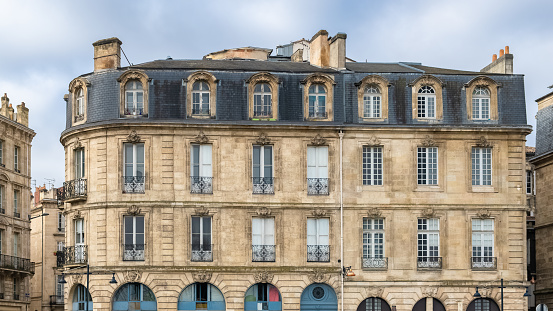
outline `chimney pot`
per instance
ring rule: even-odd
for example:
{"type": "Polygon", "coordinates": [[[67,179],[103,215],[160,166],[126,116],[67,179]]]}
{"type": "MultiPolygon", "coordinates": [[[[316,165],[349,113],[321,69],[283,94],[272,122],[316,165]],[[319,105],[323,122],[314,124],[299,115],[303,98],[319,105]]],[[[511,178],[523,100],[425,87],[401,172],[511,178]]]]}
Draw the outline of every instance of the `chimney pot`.
{"type": "Polygon", "coordinates": [[[499,57],[503,57],[504,55],[504,50],[502,49],[501,48],[499,57]]]}
{"type": "Polygon", "coordinates": [[[510,54],[509,51],[509,46],[505,46],[505,54],[510,54]]]}
{"type": "Polygon", "coordinates": [[[497,54],[493,54],[492,58],[492,62],[493,62],[497,60],[497,54]]]}

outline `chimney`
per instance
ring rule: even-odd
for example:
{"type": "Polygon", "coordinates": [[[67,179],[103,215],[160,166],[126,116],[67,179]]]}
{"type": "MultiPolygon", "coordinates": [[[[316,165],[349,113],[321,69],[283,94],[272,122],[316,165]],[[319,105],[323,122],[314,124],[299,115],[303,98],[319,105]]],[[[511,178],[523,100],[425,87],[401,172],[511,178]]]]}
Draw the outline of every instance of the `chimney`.
{"type": "Polygon", "coordinates": [[[291,56],[291,61],[294,62],[303,62],[303,49],[297,49],[291,56]]]}
{"type": "Polygon", "coordinates": [[[25,107],[25,103],[23,101],[21,104],[17,106],[17,122],[27,127],[28,127],[28,117],[29,109],[25,107]]]}
{"type": "Polygon", "coordinates": [[[118,38],[112,37],[114,38],[105,39],[97,41],[92,44],[94,47],[94,71],[97,71],[107,69],[116,69],[120,67],[121,61],[121,48],[122,42],[118,38]]]}
{"type": "Polygon", "coordinates": [[[328,32],[325,30],[321,30],[316,34],[314,35],[310,42],[311,43],[310,50],[310,64],[321,67],[327,67],[330,65],[329,56],[329,49],[328,32]]]}
{"type": "Polygon", "coordinates": [[[9,104],[8,108],[7,109],[7,116],[10,120],[14,120],[14,110],[12,106],[12,104],[9,104]]]}
{"type": "Polygon", "coordinates": [[[331,38],[330,43],[330,67],[341,69],[345,69],[346,57],[346,43],[347,35],[344,33],[338,33],[337,35],[331,38]]]}
{"type": "Polygon", "coordinates": [[[480,70],[480,72],[487,73],[513,74],[513,54],[509,54],[509,46],[505,46],[505,50],[501,49],[499,59],[495,53],[490,64],[480,70]]]}
{"type": "Polygon", "coordinates": [[[7,96],[7,93],[5,93],[4,96],[1,97],[1,103],[0,114],[6,117],[8,117],[8,113],[9,99],[7,96]]]}

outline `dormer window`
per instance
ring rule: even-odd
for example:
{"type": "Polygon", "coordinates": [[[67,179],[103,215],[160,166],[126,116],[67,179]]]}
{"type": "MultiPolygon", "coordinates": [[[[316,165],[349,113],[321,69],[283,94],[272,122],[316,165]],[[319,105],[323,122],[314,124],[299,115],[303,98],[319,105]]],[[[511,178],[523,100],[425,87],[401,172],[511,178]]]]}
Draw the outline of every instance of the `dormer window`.
{"type": "Polygon", "coordinates": [[[208,84],[204,81],[198,81],[193,84],[192,97],[193,106],[192,107],[192,115],[203,116],[210,116],[210,90],[208,84]]]}
{"type": "Polygon", "coordinates": [[[72,119],[73,125],[81,124],[85,122],[87,118],[87,91],[90,84],[84,77],[80,77],[71,81],[69,85],[69,91],[71,94],[71,103],[72,119]]]}
{"type": "Polygon", "coordinates": [[[272,118],[272,94],[270,85],[266,83],[257,83],[254,89],[254,106],[253,117],[272,118]]]}
{"type": "Polygon", "coordinates": [[[141,82],[137,80],[131,80],[126,83],[125,90],[125,106],[124,115],[144,115],[144,96],[143,87],[141,82]]]}
{"type": "Polygon", "coordinates": [[[473,92],[472,97],[472,118],[476,120],[490,120],[490,93],[488,89],[483,87],[476,87],[473,92]]]}
{"type": "Polygon", "coordinates": [[[84,93],[82,88],[77,89],[76,98],[76,103],[75,122],[81,121],[84,120],[84,111],[85,107],[84,98],[84,93]]]}
{"type": "Polygon", "coordinates": [[[147,117],[148,115],[149,82],[150,80],[144,72],[139,70],[128,70],[121,75],[117,80],[120,84],[120,116],[133,118],[142,117],[147,117]]]}
{"type": "Polygon", "coordinates": [[[312,74],[307,77],[301,82],[304,86],[304,117],[306,120],[325,121],[330,121],[334,119],[333,110],[333,99],[334,79],[331,75],[317,74],[312,74]]]}
{"type": "Polygon", "coordinates": [[[445,85],[441,80],[431,75],[422,75],[409,84],[412,90],[411,96],[412,100],[411,104],[412,106],[412,117],[418,121],[434,123],[437,120],[443,120],[443,89],[445,85]]]}
{"type": "Polygon", "coordinates": [[[321,84],[312,84],[309,89],[309,113],[308,118],[327,118],[326,107],[326,99],[327,93],[325,87],[321,84]]]}
{"type": "Polygon", "coordinates": [[[431,86],[425,85],[418,90],[417,103],[418,118],[423,118],[432,119],[436,118],[436,99],[435,90],[431,86]]]}
{"type": "Polygon", "coordinates": [[[381,118],[381,92],[378,87],[374,85],[369,85],[365,90],[363,98],[364,110],[363,108],[364,114],[364,118],[381,118]]]}

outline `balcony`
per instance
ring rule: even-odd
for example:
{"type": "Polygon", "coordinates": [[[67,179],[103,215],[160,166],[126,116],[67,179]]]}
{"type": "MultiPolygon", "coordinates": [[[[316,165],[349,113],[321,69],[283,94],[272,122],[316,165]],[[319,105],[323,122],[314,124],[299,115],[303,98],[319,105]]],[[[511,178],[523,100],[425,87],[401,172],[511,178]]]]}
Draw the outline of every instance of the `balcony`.
{"type": "Polygon", "coordinates": [[[497,268],[497,258],[495,257],[471,257],[471,266],[472,270],[480,270],[484,271],[489,270],[496,270],[497,268]]]}
{"type": "Polygon", "coordinates": [[[87,263],[88,247],[87,245],[78,245],[76,246],[64,247],[63,256],[63,265],[68,265],[85,264],[87,263]]]}
{"type": "Polygon", "coordinates": [[[123,193],[145,193],[145,176],[124,176],[123,179],[123,193]]]}
{"type": "Polygon", "coordinates": [[[310,195],[328,195],[329,193],[329,179],[327,178],[307,178],[307,194],[310,195]]]}
{"type": "Polygon", "coordinates": [[[57,259],[56,261],[57,265],[55,265],[59,268],[63,267],[65,263],[65,256],[64,251],[57,251],[56,254],[57,259]]]}
{"type": "Polygon", "coordinates": [[[213,185],[212,183],[213,177],[209,177],[191,176],[191,193],[198,194],[212,194],[213,192],[213,185]]]}
{"type": "Polygon", "coordinates": [[[329,262],[330,260],[330,246],[328,245],[307,245],[307,261],[310,262],[329,262]]]}
{"type": "MultiPolygon", "coordinates": [[[[70,202],[80,200],[86,200],[87,196],[87,179],[81,179],[77,179],[69,181],[63,183],[62,191],[63,195],[62,201],[70,202]]],[[[58,195],[58,201],[60,198],[58,195]]],[[[58,191],[59,194],[59,188],[58,191]]]]}
{"type": "Polygon", "coordinates": [[[28,259],[13,256],[5,255],[0,255],[0,269],[6,269],[19,271],[34,274],[34,262],[32,262],[28,259]]]}
{"type": "Polygon", "coordinates": [[[209,116],[210,114],[210,109],[208,108],[202,108],[195,106],[192,109],[192,115],[195,116],[209,116]]]}
{"type": "Polygon", "coordinates": [[[255,262],[274,262],[276,259],[276,246],[274,245],[252,245],[252,261],[255,262]]]}
{"type": "Polygon", "coordinates": [[[325,119],[329,116],[328,115],[326,111],[310,111],[308,117],[308,118],[313,119],[325,119]]]}
{"type": "Polygon", "coordinates": [[[386,257],[362,257],[362,267],[363,269],[374,270],[387,270],[388,268],[388,258],[386,257]]]}
{"type": "Polygon", "coordinates": [[[14,294],[13,297],[14,300],[20,300],[20,295],[18,294],[14,294]]]}
{"type": "Polygon", "coordinates": [[[144,114],[144,109],[142,108],[125,108],[124,113],[124,115],[128,116],[132,115],[139,116],[143,116],[141,115],[147,116],[145,115],[144,114]]]}
{"type": "Polygon", "coordinates": [[[417,260],[417,268],[423,270],[438,270],[442,269],[442,257],[418,257],[417,260]]]}
{"type": "Polygon", "coordinates": [[[253,188],[253,194],[274,194],[274,178],[270,177],[254,177],[252,178],[253,188]]]}
{"type": "Polygon", "coordinates": [[[267,106],[263,107],[256,107],[254,108],[253,119],[259,119],[257,118],[265,119],[269,119],[273,117],[272,114],[272,110],[270,106],[267,106]]]}
{"type": "Polygon", "coordinates": [[[206,245],[192,244],[191,249],[191,261],[196,262],[209,262],[213,261],[213,245],[211,244],[206,245]]]}
{"type": "Polygon", "coordinates": [[[64,305],[64,296],[60,295],[50,295],[50,305],[64,305]]]}
{"type": "Polygon", "coordinates": [[[65,189],[62,187],[56,189],[56,194],[57,202],[58,206],[63,205],[63,203],[65,199],[65,189]]]}
{"type": "Polygon", "coordinates": [[[145,259],[145,245],[143,244],[123,244],[124,249],[123,254],[123,260],[126,261],[144,261],[145,259]]]}

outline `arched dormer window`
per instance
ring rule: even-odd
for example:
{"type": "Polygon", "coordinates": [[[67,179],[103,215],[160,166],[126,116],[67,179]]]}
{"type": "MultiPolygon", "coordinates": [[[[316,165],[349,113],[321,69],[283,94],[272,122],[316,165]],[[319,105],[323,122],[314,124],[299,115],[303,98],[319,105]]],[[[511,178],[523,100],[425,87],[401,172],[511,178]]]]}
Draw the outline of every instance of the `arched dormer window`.
{"type": "Polygon", "coordinates": [[[436,99],[435,90],[430,86],[426,85],[419,88],[417,98],[417,117],[421,118],[436,119],[436,99]]]}
{"type": "Polygon", "coordinates": [[[272,118],[273,114],[272,113],[272,96],[271,87],[266,83],[257,83],[254,89],[254,97],[253,118],[272,118]]]}
{"type": "Polygon", "coordinates": [[[490,116],[490,93],[488,89],[483,87],[478,87],[473,90],[472,105],[472,115],[473,119],[484,120],[488,120],[490,116]]]}
{"type": "Polygon", "coordinates": [[[198,81],[193,84],[192,99],[193,97],[192,108],[192,115],[197,115],[201,116],[205,115],[209,115],[209,110],[210,98],[209,87],[207,83],[203,81],[198,81]]]}
{"type": "Polygon", "coordinates": [[[390,83],[384,78],[378,75],[369,75],[362,79],[362,80],[355,84],[358,88],[358,117],[361,122],[369,122],[382,121],[388,119],[388,90],[390,83]]]}
{"type": "Polygon", "coordinates": [[[131,70],[124,73],[119,77],[118,81],[120,84],[120,117],[147,117],[148,115],[149,82],[150,80],[144,72],[137,70],[131,70]]]}
{"type": "Polygon", "coordinates": [[[333,77],[321,74],[312,74],[306,78],[301,82],[304,86],[304,115],[306,120],[333,120],[333,92],[334,82],[333,77]]]}
{"type": "Polygon", "coordinates": [[[308,114],[308,118],[319,119],[323,119],[327,118],[326,107],[326,101],[327,93],[324,85],[320,84],[312,84],[309,89],[309,101],[308,114]]]}
{"type": "Polygon", "coordinates": [[[422,121],[429,120],[439,120],[443,119],[443,101],[442,94],[443,82],[434,76],[428,75],[423,75],[416,79],[409,85],[412,89],[412,115],[413,119],[417,119],[422,121]]]}
{"type": "Polygon", "coordinates": [[[85,78],[79,77],[70,82],[69,89],[70,94],[72,94],[71,99],[72,109],[72,119],[73,125],[77,125],[85,122],[87,115],[87,99],[88,87],[91,84],[85,78]]]}
{"type": "Polygon", "coordinates": [[[369,85],[365,90],[363,98],[363,117],[368,118],[381,118],[381,93],[379,88],[375,85],[369,85]]]}
{"type": "Polygon", "coordinates": [[[187,89],[187,102],[186,113],[188,117],[197,118],[216,118],[216,101],[217,79],[211,73],[204,71],[199,71],[192,74],[185,80],[187,89]]]}
{"type": "Polygon", "coordinates": [[[248,99],[249,111],[248,115],[251,120],[261,120],[259,119],[268,120],[274,120],[278,118],[278,86],[279,81],[277,77],[269,73],[262,72],[252,75],[246,82],[248,85],[248,99]]]}
{"type": "Polygon", "coordinates": [[[497,89],[501,86],[499,84],[490,78],[485,76],[479,76],[468,82],[465,86],[467,109],[467,116],[469,120],[484,121],[497,120],[498,116],[498,93],[497,89]]]}
{"type": "Polygon", "coordinates": [[[139,116],[144,114],[144,94],[142,84],[139,80],[131,80],[126,83],[125,90],[125,98],[124,115],[130,115],[139,116]]]}

